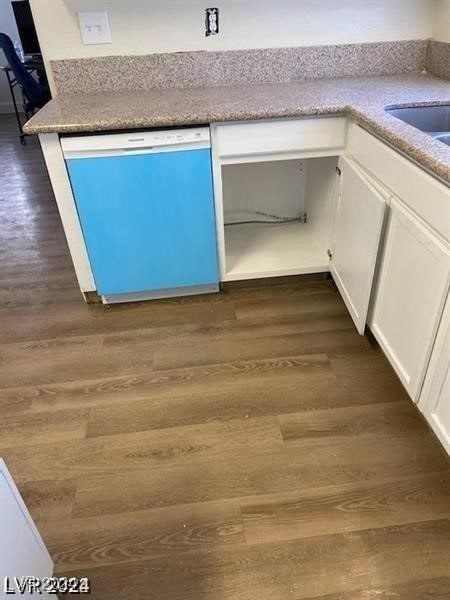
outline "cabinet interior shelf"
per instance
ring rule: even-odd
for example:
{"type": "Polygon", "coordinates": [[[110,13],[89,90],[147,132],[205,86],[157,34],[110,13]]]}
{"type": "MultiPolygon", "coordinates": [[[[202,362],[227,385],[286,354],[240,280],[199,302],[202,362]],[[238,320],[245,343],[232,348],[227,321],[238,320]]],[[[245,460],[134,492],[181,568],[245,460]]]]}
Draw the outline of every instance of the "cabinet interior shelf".
{"type": "Polygon", "coordinates": [[[315,231],[308,223],[294,222],[296,223],[270,224],[255,223],[225,226],[226,280],[230,281],[235,280],[319,272],[328,271],[328,259],[326,251],[322,244],[318,243],[315,231]]]}

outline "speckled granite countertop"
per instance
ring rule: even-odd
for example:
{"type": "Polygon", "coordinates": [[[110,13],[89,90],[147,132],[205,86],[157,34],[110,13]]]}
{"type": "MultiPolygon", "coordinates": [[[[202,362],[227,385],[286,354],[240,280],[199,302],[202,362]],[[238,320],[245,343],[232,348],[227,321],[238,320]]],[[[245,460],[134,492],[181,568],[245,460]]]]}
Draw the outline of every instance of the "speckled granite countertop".
{"type": "Polygon", "coordinates": [[[27,133],[66,133],[124,129],[149,128],[231,121],[315,115],[346,114],[446,182],[450,183],[450,147],[388,114],[383,110],[390,105],[414,105],[440,103],[450,103],[450,82],[433,76],[416,74],[384,77],[366,77],[327,79],[297,82],[240,86],[118,91],[98,94],[75,94],[60,95],[52,100],[27,123],[24,129],[27,133]]]}

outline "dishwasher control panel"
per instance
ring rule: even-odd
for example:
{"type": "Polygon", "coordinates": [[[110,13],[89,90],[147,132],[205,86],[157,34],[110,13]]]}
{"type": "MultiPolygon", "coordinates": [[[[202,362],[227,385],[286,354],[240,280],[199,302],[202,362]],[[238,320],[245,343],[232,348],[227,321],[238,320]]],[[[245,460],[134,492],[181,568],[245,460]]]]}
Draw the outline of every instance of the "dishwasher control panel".
{"type": "Polygon", "coordinates": [[[62,137],[60,141],[65,158],[75,158],[85,156],[92,153],[128,152],[135,150],[149,150],[180,145],[203,148],[210,147],[210,134],[209,127],[196,127],[179,129],[144,131],[95,135],[88,135],[68,137],[62,137]]]}
{"type": "Polygon", "coordinates": [[[130,135],[126,141],[131,144],[140,143],[145,141],[149,143],[149,145],[164,145],[182,143],[192,143],[198,141],[210,141],[209,129],[205,128],[195,129],[172,130],[160,132],[153,132],[140,136],[130,135]]]}

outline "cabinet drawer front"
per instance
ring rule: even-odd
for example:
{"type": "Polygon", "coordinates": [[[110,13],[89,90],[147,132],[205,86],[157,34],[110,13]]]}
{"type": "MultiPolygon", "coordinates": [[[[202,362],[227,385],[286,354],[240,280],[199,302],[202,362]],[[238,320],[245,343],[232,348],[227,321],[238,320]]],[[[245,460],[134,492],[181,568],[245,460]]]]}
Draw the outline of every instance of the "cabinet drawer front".
{"type": "Polygon", "coordinates": [[[217,143],[216,152],[219,157],[254,155],[273,153],[284,153],[309,150],[316,150],[335,149],[344,147],[346,138],[346,117],[323,117],[315,118],[287,119],[272,121],[224,124],[216,126],[217,136],[217,143]]]}

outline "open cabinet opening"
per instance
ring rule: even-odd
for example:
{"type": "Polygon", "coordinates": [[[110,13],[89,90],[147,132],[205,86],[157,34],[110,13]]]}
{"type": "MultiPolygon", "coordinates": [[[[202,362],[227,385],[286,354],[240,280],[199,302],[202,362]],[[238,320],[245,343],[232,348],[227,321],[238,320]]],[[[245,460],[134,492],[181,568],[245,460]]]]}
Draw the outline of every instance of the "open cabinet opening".
{"type": "Polygon", "coordinates": [[[327,251],[331,246],[336,204],[336,169],[338,157],[322,157],[320,158],[280,160],[239,164],[222,165],[223,207],[225,228],[224,259],[225,268],[224,281],[328,271],[330,265],[327,251]]]}

